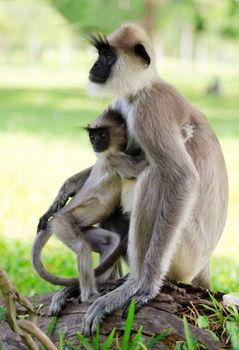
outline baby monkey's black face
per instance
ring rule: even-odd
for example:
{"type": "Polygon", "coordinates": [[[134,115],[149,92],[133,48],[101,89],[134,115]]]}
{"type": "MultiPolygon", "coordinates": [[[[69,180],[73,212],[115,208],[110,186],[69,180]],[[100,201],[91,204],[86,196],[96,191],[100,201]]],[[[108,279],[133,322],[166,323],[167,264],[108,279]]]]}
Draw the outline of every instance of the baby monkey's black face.
{"type": "Polygon", "coordinates": [[[89,138],[93,148],[95,152],[99,153],[102,152],[106,151],[109,148],[110,144],[110,134],[108,128],[101,127],[99,128],[88,128],[89,138]]]}

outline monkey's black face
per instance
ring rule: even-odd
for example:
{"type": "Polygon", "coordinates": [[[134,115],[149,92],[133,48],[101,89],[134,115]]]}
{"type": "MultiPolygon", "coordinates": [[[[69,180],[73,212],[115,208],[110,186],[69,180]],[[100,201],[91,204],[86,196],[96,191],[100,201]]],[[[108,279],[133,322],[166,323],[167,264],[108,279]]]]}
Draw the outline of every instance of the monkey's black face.
{"type": "Polygon", "coordinates": [[[103,127],[101,128],[97,128],[93,129],[89,128],[88,129],[90,141],[95,152],[99,153],[102,152],[106,151],[109,147],[110,143],[110,134],[108,129],[103,127]]]}
{"type": "Polygon", "coordinates": [[[109,44],[107,40],[108,39],[98,38],[93,38],[93,45],[97,48],[98,52],[99,55],[97,60],[91,69],[89,75],[89,80],[92,82],[102,84],[106,82],[110,74],[112,67],[116,61],[117,57],[116,52],[109,44]]]}

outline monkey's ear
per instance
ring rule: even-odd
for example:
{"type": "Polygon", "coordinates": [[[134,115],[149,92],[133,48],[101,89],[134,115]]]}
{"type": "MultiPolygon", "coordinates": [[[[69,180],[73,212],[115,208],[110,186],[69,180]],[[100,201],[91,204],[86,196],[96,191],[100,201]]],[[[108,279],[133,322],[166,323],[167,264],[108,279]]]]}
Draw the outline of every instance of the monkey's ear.
{"type": "Polygon", "coordinates": [[[135,45],[134,50],[136,54],[137,55],[141,57],[144,62],[148,65],[150,64],[151,60],[144,46],[144,45],[139,43],[135,45]]]}

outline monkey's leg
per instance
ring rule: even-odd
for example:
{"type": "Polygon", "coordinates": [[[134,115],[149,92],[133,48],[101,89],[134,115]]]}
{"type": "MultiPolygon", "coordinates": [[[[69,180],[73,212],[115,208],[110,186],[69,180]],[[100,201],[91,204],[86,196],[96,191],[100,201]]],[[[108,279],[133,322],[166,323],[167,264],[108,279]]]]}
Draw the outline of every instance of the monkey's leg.
{"type": "Polygon", "coordinates": [[[91,198],[86,200],[80,205],[72,207],[72,202],[55,215],[52,220],[52,230],[58,238],[72,250],[74,251],[77,257],[79,276],[79,280],[81,292],[81,298],[83,302],[89,301],[97,296],[92,258],[92,251],[90,243],[90,240],[87,239],[87,235],[83,231],[83,229],[92,225],[102,220],[102,218],[108,215],[110,210],[108,206],[104,205],[96,198],[91,198]]]}
{"type": "MultiPolygon", "coordinates": [[[[92,250],[100,254],[100,263],[106,260],[119,244],[120,239],[119,235],[116,234],[104,229],[100,228],[87,228],[84,232],[91,246],[92,250]]],[[[74,296],[79,296],[80,292],[79,286],[71,286],[65,288],[54,295],[49,309],[49,315],[59,315],[66,304],[67,299],[74,296]]],[[[102,279],[100,275],[97,279],[98,284],[99,283],[115,278],[115,279],[121,277],[120,273],[121,269],[121,265],[117,265],[116,268],[113,263],[112,266],[107,274],[103,274],[104,278],[102,279]]]]}
{"type": "Polygon", "coordinates": [[[55,216],[52,221],[52,230],[55,234],[58,239],[59,239],[75,253],[77,257],[77,261],[79,274],[79,282],[81,293],[81,298],[82,302],[89,301],[97,295],[97,290],[96,290],[94,274],[92,256],[92,251],[89,242],[85,239],[84,234],[79,227],[74,221],[74,217],[69,213],[64,215],[55,216]]]}
{"type": "MultiPolygon", "coordinates": [[[[86,230],[85,233],[91,244],[92,250],[99,252],[100,256],[99,265],[101,265],[115,250],[119,246],[120,240],[120,235],[110,231],[102,228],[94,227],[86,230]]],[[[119,264],[116,266],[114,266],[114,262],[112,262],[112,266],[104,273],[97,277],[97,283],[101,284],[102,282],[112,279],[112,274],[118,278],[118,276],[121,270],[120,269],[119,264]]]]}

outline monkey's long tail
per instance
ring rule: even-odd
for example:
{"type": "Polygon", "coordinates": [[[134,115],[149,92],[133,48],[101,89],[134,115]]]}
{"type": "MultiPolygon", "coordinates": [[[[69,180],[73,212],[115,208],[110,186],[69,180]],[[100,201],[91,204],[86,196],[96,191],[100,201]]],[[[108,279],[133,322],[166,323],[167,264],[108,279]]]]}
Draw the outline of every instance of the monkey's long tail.
{"type": "MultiPolygon", "coordinates": [[[[57,276],[48,272],[42,262],[41,258],[41,254],[44,247],[52,235],[53,234],[46,229],[38,232],[38,233],[33,244],[32,251],[31,249],[32,264],[37,273],[45,280],[49,282],[54,285],[67,286],[79,285],[79,278],[65,278],[57,276]]],[[[126,238],[122,239],[118,246],[106,260],[95,269],[95,276],[98,276],[102,274],[112,266],[113,264],[126,250],[128,237],[124,237],[126,238]]]]}
{"type": "Polygon", "coordinates": [[[56,285],[67,286],[78,285],[79,283],[79,279],[77,278],[65,278],[57,276],[48,272],[44,265],[43,264],[41,258],[41,254],[44,247],[52,235],[53,234],[46,229],[45,230],[41,230],[38,232],[34,242],[33,245],[31,253],[32,260],[32,264],[37,273],[44,279],[52,284],[56,285]]]}

